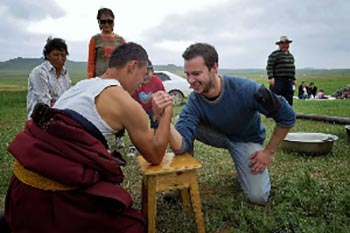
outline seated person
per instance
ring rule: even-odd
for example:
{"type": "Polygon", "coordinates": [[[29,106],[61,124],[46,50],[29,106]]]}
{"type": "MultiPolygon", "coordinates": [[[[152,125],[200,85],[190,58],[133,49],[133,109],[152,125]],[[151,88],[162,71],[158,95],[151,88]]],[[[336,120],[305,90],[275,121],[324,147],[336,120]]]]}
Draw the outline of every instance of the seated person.
{"type": "Polygon", "coordinates": [[[151,128],[156,129],[158,126],[158,122],[153,120],[153,115],[152,104],[151,100],[153,94],[160,90],[165,91],[165,89],[162,82],[160,78],[154,75],[154,70],[151,61],[148,61],[148,69],[147,73],[144,77],[144,78],[143,82],[141,86],[132,96],[136,101],[140,103],[143,108],[146,112],[149,117],[151,128]]]}
{"type": "Polygon", "coordinates": [[[315,98],[315,97],[317,93],[317,88],[314,83],[315,82],[310,82],[309,86],[307,90],[308,90],[308,94],[309,98],[315,98]]]}
{"type": "Polygon", "coordinates": [[[107,142],[114,133],[125,128],[134,144],[148,162],[158,164],[162,161],[168,142],[172,112],[172,97],[165,94],[161,105],[164,110],[159,120],[159,127],[155,130],[150,128],[147,117],[142,108],[130,95],[140,86],[147,71],[148,54],[140,45],[130,42],[122,45],[112,53],[109,63],[109,67],[104,74],[93,79],[86,79],[79,82],[63,94],[52,108],[43,104],[37,105],[26,125],[25,131],[19,133],[9,146],[8,150],[15,158],[14,172],[7,193],[5,207],[5,218],[13,232],[82,232],[86,233],[107,232],[122,232],[135,233],[146,232],[146,223],[141,213],[132,208],[132,199],[129,193],[120,186],[124,176],[120,167],[123,161],[118,152],[109,153],[107,142]]]}
{"type": "MultiPolygon", "coordinates": [[[[146,112],[149,118],[151,128],[156,129],[158,126],[158,122],[153,119],[153,113],[151,99],[152,101],[152,95],[158,91],[165,91],[165,89],[161,80],[161,79],[154,75],[153,65],[152,65],[151,61],[148,61],[148,69],[147,73],[144,77],[144,78],[143,82],[141,86],[132,96],[136,101],[140,103],[143,108],[146,112]]],[[[128,156],[134,156],[137,152],[136,148],[132,145],[130,145],[128,149],[128,156]]]]}
{"type": "Polygon", "coordinates": [[[341,97],[341,99],[350,99],[350,88],[349,87],[345,87],[343,90],[341,97]]]}
{"type": "Polygon", "coordinates": [[[320,90],[315,97],[315,99],[328,99],[325,95],[324,91],[325,90],[321,89],[320,90]]]}
{"type": "Polygon", "coordinates": [[[301,99],[306,99],[308,98],[308,94],[307,87],[305,81],[302,81],[300,85],[299,84],[298,93],[298,98],[301,99]]]}
{"type": "Polygon", "coordinates": [[[68,72],[64,66],[66,61],[66,58],[68,54],[68,49],[65,41],[59,38],[48,38],[47,42],[44,48],[43,53],[45,60],[43,63],[35,67],[31,72],[29,76],[28,83],[27,106],[27,112],[28,120],[34,108],[37,103],[43,103],[52,106],[56,101],[66,90],[70,88],[71,82],[68,72]]]}
{"type": "Polygon", "coordinates": [[[340,97],[343,99],[350,99],[350,92],[344,92],[342,96],[340,97]]]}

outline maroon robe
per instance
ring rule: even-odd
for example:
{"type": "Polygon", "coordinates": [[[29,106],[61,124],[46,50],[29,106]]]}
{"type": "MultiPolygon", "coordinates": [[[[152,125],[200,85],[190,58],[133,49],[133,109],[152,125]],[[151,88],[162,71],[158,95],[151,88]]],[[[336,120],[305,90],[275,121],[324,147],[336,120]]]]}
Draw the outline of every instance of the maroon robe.
{"type": "Polygon", "coordinates": [[[8,148],[9,152],[27,169],[47,178],[54,180],[68,186],[78,187],[74,190],[60,191],[47,191],[24,184],[14,174],[11,180],[6,197],[5,208],[5,217],[13,232],[20,233],[108,233],[123,232],[138,233],[146,231],[146,222],[140,213],[132,208],[132,200],[130,194],[119,185],[124,177],[118,163],[99,140],[90,134],[76,121],[61,111],[53,110],[53,114],[42,124],[34,123],[32,119],[26,122],[25,130],[19,133],[8,148]]]}

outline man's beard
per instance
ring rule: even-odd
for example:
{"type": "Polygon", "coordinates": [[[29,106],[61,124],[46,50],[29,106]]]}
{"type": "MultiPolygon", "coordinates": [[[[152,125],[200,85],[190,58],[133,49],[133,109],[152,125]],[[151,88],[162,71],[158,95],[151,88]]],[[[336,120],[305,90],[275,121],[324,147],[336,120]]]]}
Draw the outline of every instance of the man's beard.
{"type": "Polygon", "coordinates": [[[208,83],[207,81],[203,87],[203,89],[202,94],[206,94],[210,92],[210,91],[214,86],[214,84],[213,79],[211,73],[210,76],[208,83]]]}

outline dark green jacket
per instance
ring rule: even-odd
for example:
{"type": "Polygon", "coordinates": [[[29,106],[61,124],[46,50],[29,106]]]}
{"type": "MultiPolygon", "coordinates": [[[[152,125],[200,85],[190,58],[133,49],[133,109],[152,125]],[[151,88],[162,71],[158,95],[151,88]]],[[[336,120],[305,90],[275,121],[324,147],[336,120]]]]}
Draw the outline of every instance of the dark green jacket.
{"type": "Polygon", "coordinates": [[[294,62],[295,62],[293,55],[290,52],[284,53],[280,50],[276,50],[269,55],[266,70],[267,70],[267,74],[269,79],[274,78],[283,78],[295,80],[295,66],[294,62]]]}

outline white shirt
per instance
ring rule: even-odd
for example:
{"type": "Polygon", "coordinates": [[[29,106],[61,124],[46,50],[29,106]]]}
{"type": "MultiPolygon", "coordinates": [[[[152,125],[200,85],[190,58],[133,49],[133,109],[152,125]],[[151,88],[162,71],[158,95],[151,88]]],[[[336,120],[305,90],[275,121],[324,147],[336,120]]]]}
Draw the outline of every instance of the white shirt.
{"type": "Polygon", "coordinates": [[[63,66],[61,73],[58,78],[56,74],[56,69],[52,66],[50,62],[46,60],[41,64],[35,67],[31,72],[28,79],[27,109],[28,120],[36,104],[40,102],[46,104],[50,106],[51,101],[55,101],[67,90],[71,87],[71,81],[67,71],[63,66]]]}
{"type": "MultiPolygon", "coordinates": [[[[103,135],[108,143],[111,138],[117,131],[110,127],[99,114],[96,108],[95,100],[98,95],[109,86],[120,86],[120,84],[117,80],[111,79],[101,79],[97,77],[96,78],[86,79],[80,81],[62,95],[54,105],[53,107],[59,109],[69,109],[74,111],[78,113],[93,124],[103,135]]],[[[112,108],[114,106],[109,106],[112,108]]]]}

